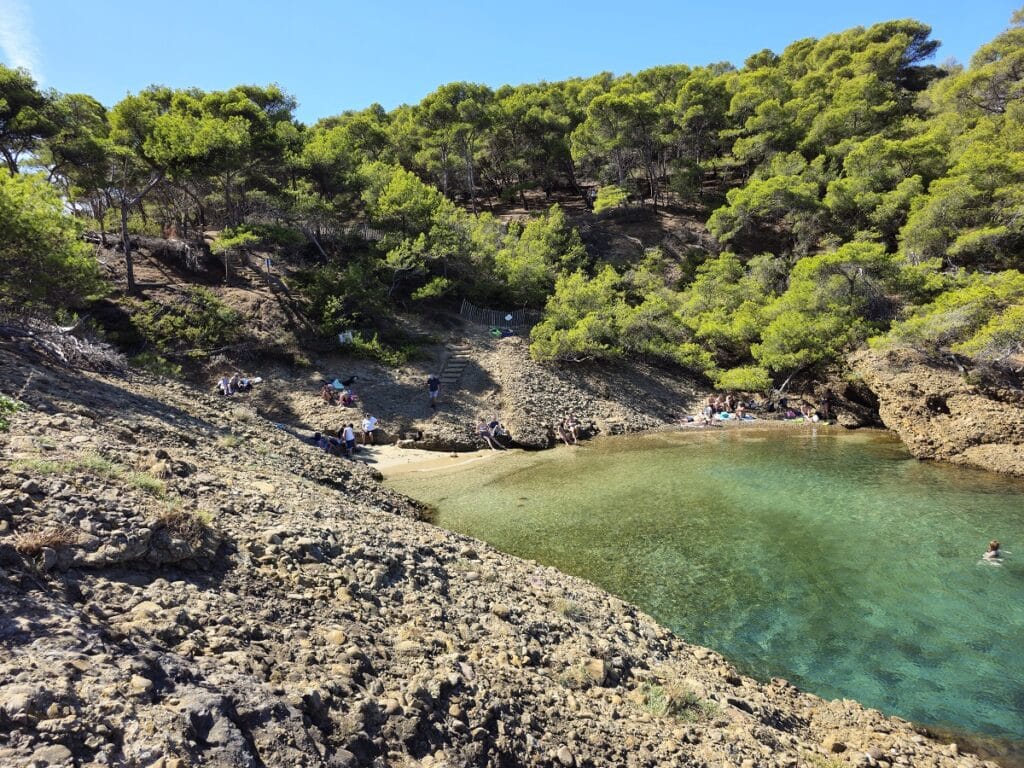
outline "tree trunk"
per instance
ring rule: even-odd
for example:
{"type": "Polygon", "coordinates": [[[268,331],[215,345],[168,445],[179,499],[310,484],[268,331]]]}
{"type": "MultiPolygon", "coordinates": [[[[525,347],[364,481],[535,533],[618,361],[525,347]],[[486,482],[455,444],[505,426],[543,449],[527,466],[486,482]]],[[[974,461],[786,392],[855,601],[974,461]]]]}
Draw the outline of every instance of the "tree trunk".
{"type": "Polygon", "coordinates": [[[128,228],[129,211],[131,206],[131,201],[123,197],[120,204],[121,220],[121,238],[125,264],[126,268],[127,290],[129,295],[135,295],[137,291],[135,281],[132,254],[132,246],[128,228]]]}
{"type": "Polygon", "coordinates": [[[16,159],[6,148],[0,148],[0,152],[2,152],[5,161],[11,174],[14,175],[18,175],[19,171],[16,159]]]}
{"type": "Polygon", "coordinates": [[[466,141],[464,154],[466,166],[467,184],[470,192],[472,213],[477,214],[477,207],[475,189],[475,183],[471,148],[469,140],[466,141]]]}

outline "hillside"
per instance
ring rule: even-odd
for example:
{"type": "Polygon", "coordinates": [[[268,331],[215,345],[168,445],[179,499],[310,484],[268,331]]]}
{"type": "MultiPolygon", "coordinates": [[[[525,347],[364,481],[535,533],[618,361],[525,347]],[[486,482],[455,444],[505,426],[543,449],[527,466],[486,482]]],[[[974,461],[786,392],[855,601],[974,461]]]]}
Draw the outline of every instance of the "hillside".
{"type": "Polygon", "coordinates": [[[143,376],[69,371],[7,343],[0,347],[0,373],[27,405],[0,437],[4,458],[0,473],[0,588],[6,608],[0,629],[7,651],[0,662],[0,761],[5,765],[469,765],[795,765],[889,764],[978,767],[983,763],[851,702],[824,702],[779,680],[764,685],[739,676],[720,656],[675,637],[635,609],[578,580],[422,523],[415,505],[378,485],[371,469],[328,456],[260,417],[244,394],[229,402],[189,387],[143,376]]]}

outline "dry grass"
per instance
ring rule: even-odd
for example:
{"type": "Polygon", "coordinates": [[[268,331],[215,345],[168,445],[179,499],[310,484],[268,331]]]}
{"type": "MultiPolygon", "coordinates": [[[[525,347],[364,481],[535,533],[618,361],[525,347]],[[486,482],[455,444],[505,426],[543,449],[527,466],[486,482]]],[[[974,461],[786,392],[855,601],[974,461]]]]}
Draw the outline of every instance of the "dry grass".
{"type": "Polygon", "coordinates": [[[150,525],[154,528],[163,528],[179,538],[183,539],[193,546],[201,545],[213,519],[208,512],[187,510],[179,506],[168,506],[153,519],[150,525]]]}
{"type": "Polygon", "coordinates": [[[712,719],[718,710],[718,706],[714,701],[700,699],[691,689],[676,683],[669,683],[664,685],[646,684],[641,688],[644,699],[644,708],[651,714],[657,717],[669,717],[686,722],[696,722],[712,719]]]}
{"type": "Polygon", "coordinates": [[[22,555],[33,557],[39,555],[45,547],[55,550],[69,546],[77,541],[79,533],[77,529],[67,525],[60,525],[50,528],[20,532],[14,534],[14,548],[22,555]]]}

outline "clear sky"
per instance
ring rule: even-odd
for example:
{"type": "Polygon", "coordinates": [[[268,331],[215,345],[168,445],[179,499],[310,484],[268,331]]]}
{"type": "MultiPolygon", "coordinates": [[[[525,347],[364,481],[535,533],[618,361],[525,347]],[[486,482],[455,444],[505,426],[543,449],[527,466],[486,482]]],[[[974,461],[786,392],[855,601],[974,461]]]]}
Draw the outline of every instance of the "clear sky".
{"type": "Polygon", "coordinates": [[[942,44],[935,62],[953,58],[966,63],[975,50],[1007,27],[1012,13],[1024,0],[814,0],[702,0],[618,0],[514,0],[499,4],[485,0],[244,0],[0,0],[0,63],[28,67],[42,85],[66,92],[87,92],[108,105],[153,83],[216,90],[241,83],[278,84],[299,99],[298,117],[305,122],[377,102],[390,109],[402,103],[414,103],[441,84],[461,79],[496,86],[591,75],[605,70],[620,74],[663,64],[682,63],[697,65],[726,60],[740,66],[747,55],[767,47],[779,53],[791,41],[896,18],[914,18],[929,24],[942,44]]]}

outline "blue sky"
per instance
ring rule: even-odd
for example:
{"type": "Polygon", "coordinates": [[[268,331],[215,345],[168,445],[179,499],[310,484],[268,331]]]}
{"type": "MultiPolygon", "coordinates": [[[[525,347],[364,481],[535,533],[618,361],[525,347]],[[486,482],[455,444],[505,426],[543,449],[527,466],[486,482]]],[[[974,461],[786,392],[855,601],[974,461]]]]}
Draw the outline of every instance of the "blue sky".
{"type": "Polygon", "coordinates": [[[498,4],[484,0],[383,0],[356,2],[349,0],[246,0],[181,0],[153,3],[142,0],[0,0],[0,63],[27,66],[44,86],[67,92],[87,92],[108,105],[151,84],[218,89],[241,83],[277,83],[299,100],[298,117],[305,122],[377,102],[390,109],[402,103],[414,103],[441,84],[461,79],[493,86],[588,76],[605,70],[620,74],[667,63],[705,64],[724,60],[739,65],[750,54],[767,47],[779,52],[792,41],[895,18],[915,18],[931,25],[934,37],[943,42],[935,61],[953,57],[965,64],[976,49],[1006,28],[1012,13],[1024,0],[864,0],[848,3],[793,1],[646,0],[642,2],[595,0],[520,0],[498,4]]]}

